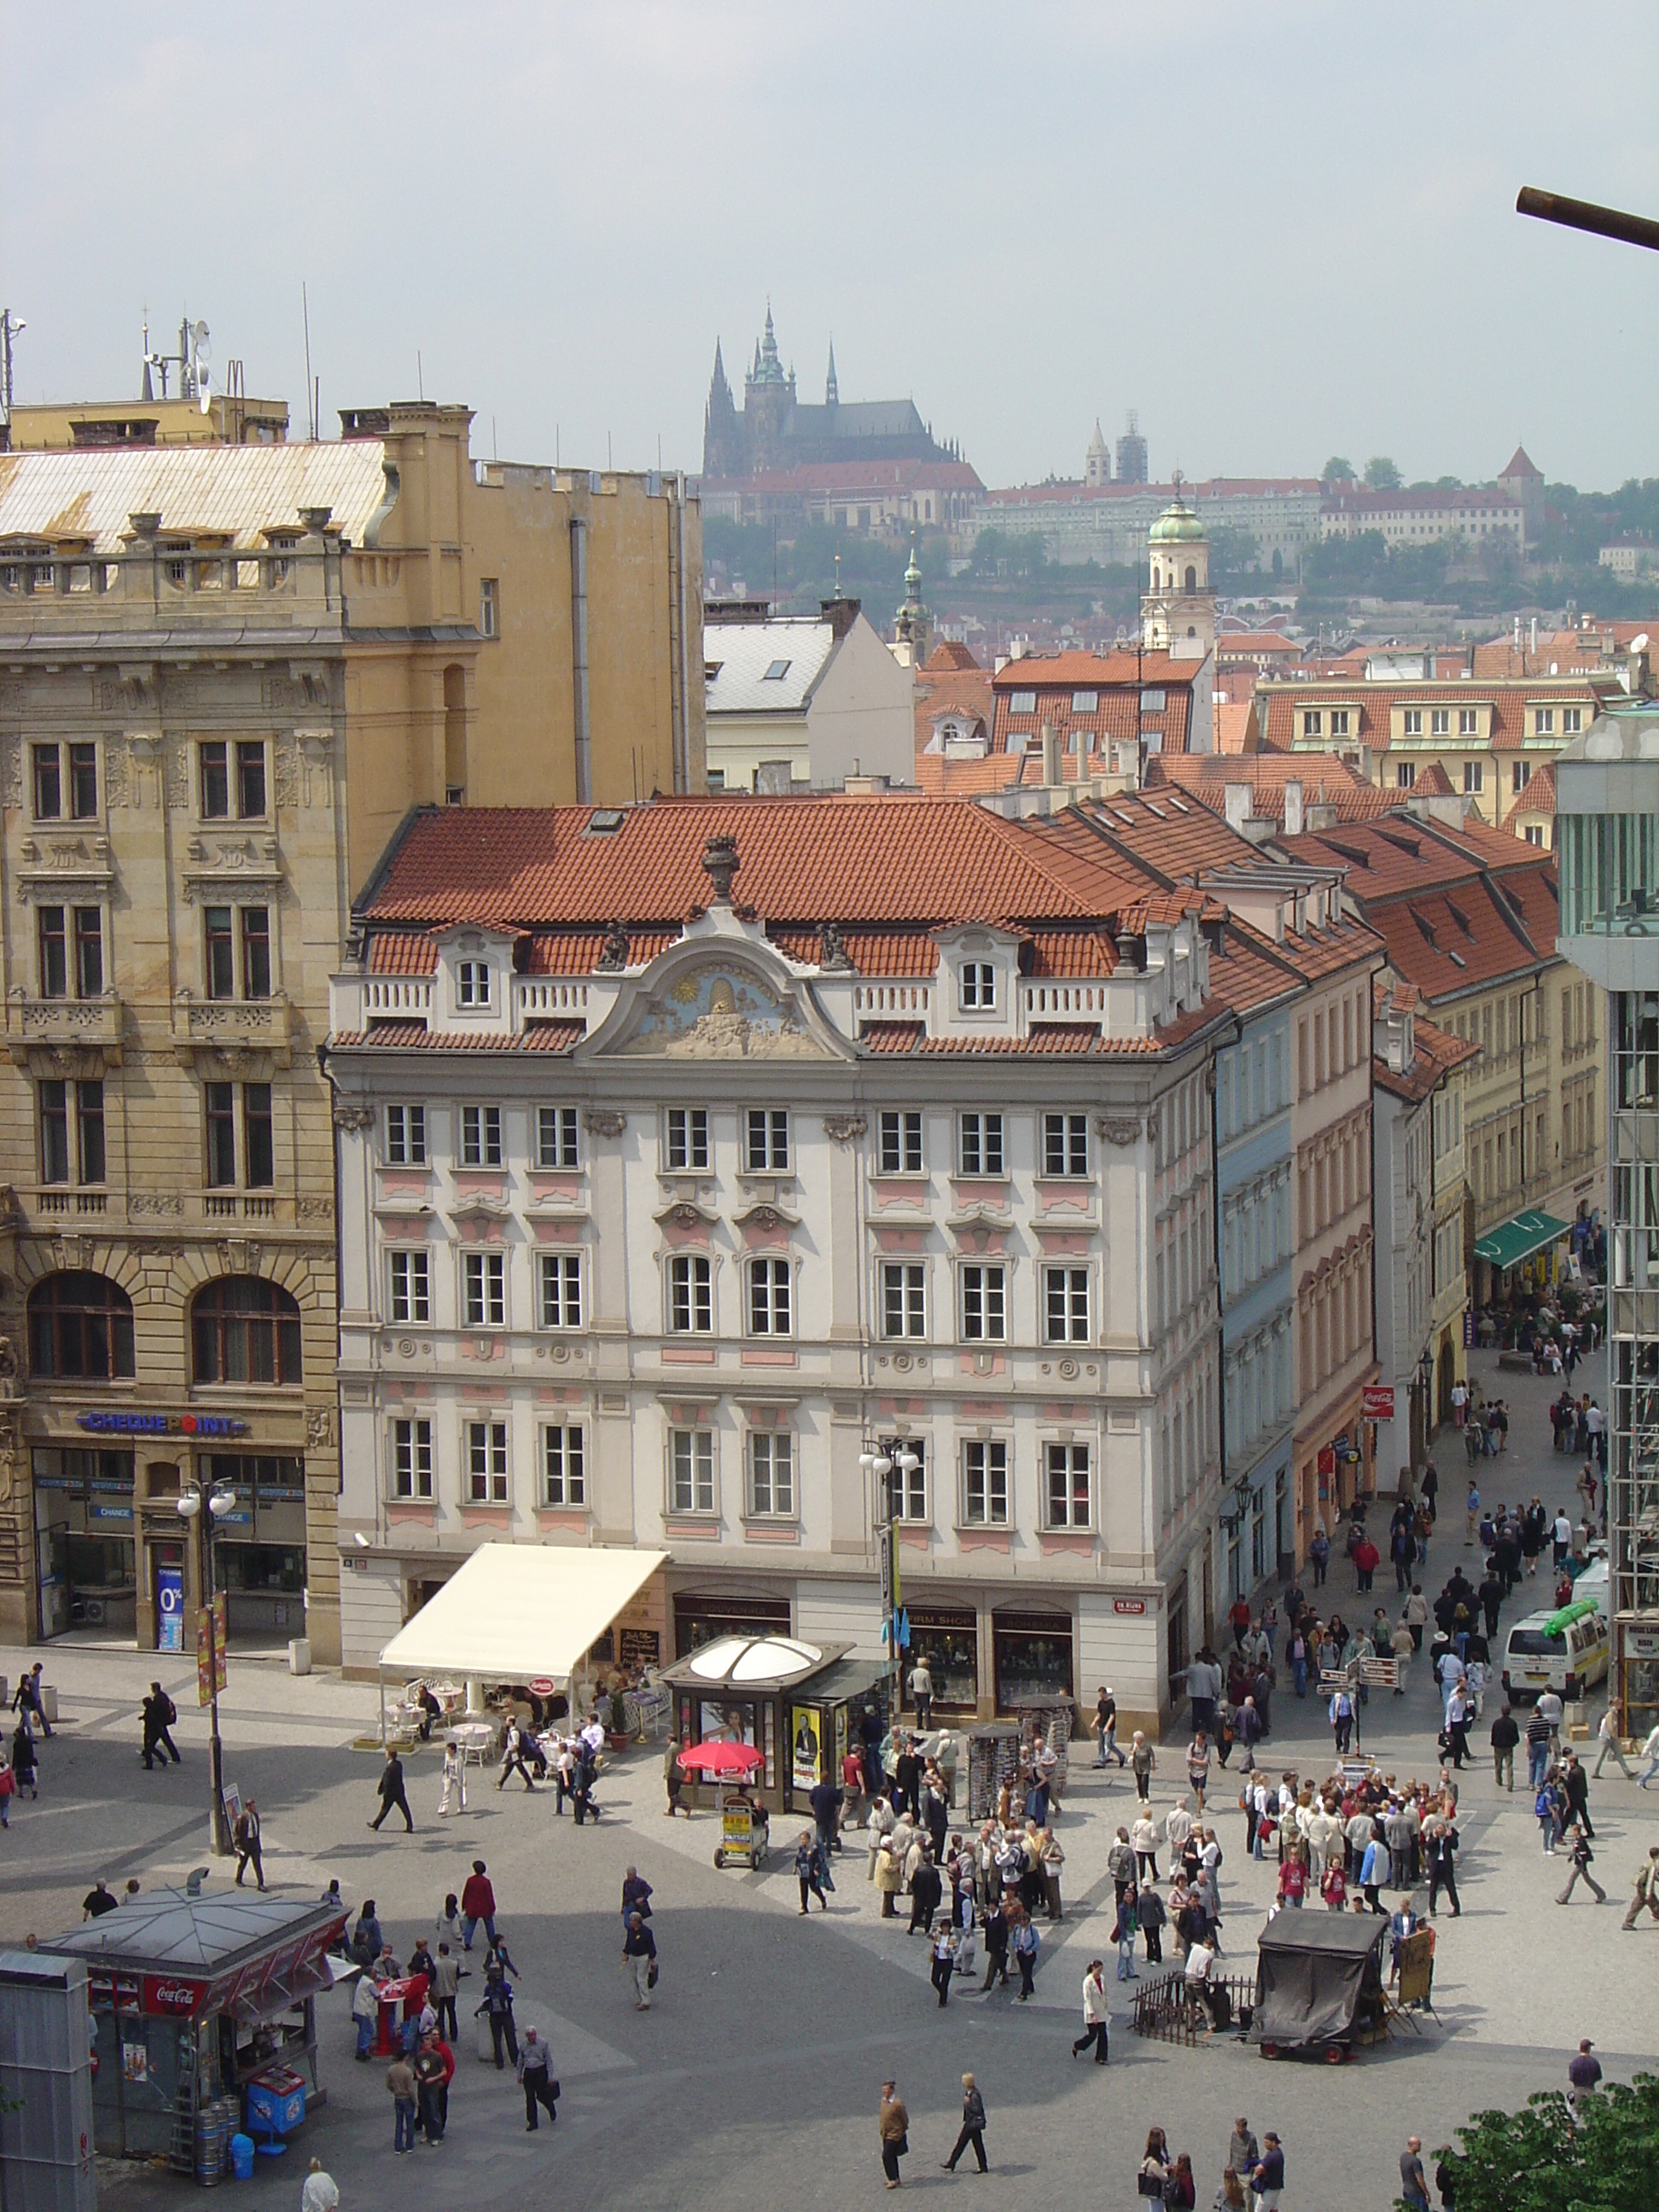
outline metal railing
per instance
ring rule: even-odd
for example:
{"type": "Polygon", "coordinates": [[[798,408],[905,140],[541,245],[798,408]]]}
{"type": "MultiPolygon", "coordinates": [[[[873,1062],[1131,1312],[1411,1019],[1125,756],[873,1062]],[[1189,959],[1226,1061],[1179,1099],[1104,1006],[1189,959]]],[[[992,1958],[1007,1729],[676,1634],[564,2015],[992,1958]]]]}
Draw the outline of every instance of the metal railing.
{"type": "Polygon", "coordinates": [[[1208,2003],[1194,1994],[1182,1970],[1175,1969],[1136,1991],[1130,2026],[1140,2036],[1189,2046],[1209,2039],[1218,2030],[1247,2027],[1254,2013],[1256,1984],[1254,1977],[1209,1977],[1202,1986],[1209,1995],[1208,2003]]]}

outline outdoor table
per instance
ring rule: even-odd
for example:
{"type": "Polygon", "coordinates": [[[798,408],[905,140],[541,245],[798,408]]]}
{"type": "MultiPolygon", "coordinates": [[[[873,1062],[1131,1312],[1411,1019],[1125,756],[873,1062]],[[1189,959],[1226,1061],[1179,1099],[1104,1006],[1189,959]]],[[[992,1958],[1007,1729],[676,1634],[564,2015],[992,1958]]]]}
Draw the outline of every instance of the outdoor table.
{"type": "Polygon", "coordinates": [[[405,2021],[412,2011],[416,2017],[428,1993],[428,1976],[419,1973],[375,1984],[379,2012],[377,2038],[374,2049],[377,2057],[395,2057],[401,2054],[402,2042],[398,2022],[398,2008],[402,2004],[405,2021]]]}
{"type": "Polygon", "coordinates": [[[449,1731],[459,1751],[463,1765],[472,1762],[482,1768],[489,1763],[493,1756],[496,1738],[496,1730],[493,1722],[459,1722],[449,1731]]]}

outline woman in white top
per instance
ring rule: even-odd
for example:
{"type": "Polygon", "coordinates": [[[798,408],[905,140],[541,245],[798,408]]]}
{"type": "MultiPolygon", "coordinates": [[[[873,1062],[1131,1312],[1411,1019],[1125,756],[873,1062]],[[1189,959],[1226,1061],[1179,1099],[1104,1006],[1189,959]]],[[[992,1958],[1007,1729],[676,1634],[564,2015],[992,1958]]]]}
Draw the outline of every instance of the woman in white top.
{"type": "Polygon", "coordinates": [[[1150,1874],[1155,1880],[1159,1873],[1155,1861],[1159,1835],[1149,1813],[1143,1812],[1131,1827],[1130,1840],[1137,1856],[1137,1875],[1141,1879],[1150,1874]]]}
{"type": "Polygon", "coordinates": [[[442,1768],[441,1800],[438,1810],[441,1817],[449,1815],[458,1806],[460,1811],[466,1810],[466,1796],[464,1768],[458,1746],[453,1740],[446,1743],[442,1768]]]}

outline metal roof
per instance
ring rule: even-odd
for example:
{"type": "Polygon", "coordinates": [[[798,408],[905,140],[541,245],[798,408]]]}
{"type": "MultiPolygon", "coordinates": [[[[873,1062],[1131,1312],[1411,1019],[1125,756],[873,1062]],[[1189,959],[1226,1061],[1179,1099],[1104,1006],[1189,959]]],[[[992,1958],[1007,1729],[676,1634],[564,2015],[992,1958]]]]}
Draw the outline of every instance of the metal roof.
{"type": "Polygon", "coordinates": [[[300,526],[300,510],[311,506],[331,507],[333,526],[356,544],[385,494],[381,441],[355,440],[278,445],[68,450],[0,454],[0,544],[10,539],[90,541],[92,550],[115,556],[131,538],[130,514],[159,512],[163,536],[199,534],[223,538],[238,549],[263,547],[267,530],[300,526]]]}
{"type": "Polygon", "coordinates": [[[249,1953],[258,1954],[292,1941],[312,1929],[326,1928],[339,1911],[313,1899],[268,1893],[205,1893],[194,1899],[175,1888],[144,1893],[40,1947],[44,1953],[79,1955],[90,1965],[118,1965],[141,1970],[212,1972],[249,1953]]]}
{"type": "Polygon", "coordinates": [[[708,716],[737,714],[787,714],[803,709],[836,651],[835,630],[830,623],[809,617],[776,617],[761,623],[708,623],[703,629],[704,668],[713,672],[705,683],[708,716]],[[783,674],[768,681],[767,670],[779,663],[786,664],[783,674]]]}

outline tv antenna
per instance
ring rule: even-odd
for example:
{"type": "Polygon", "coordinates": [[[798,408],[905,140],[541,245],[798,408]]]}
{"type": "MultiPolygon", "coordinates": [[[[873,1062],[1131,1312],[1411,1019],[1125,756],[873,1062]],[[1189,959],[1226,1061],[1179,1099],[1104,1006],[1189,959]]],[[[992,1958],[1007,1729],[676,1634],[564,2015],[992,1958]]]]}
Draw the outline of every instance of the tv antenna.
{"type": "Polygon", "coordinates": [[[14,398],[14,341],[27,326],[7,307],[0,310],[0,450],[9,449],[10,424],[14,398]]]}
{"type": "Polygon", "coordinates": [[[143,326],[143,397],[147,400],[155,398],[150,371],[160,373],[162,400],[167,398],[169,370],[176,368],[179,372],[179,398],[197,399],[203,415],[209,413],[212,398],[210,368],[211,354],[210,332],[205,320],[191,321],[186,313],[179,324],[177,353],[170,354],[150,351],[147,313],[143,326]]]}

